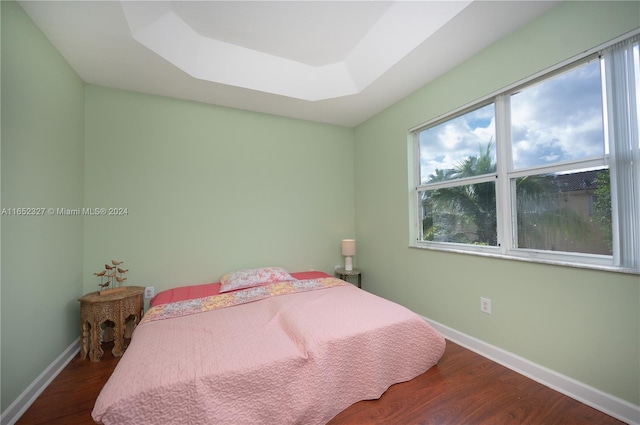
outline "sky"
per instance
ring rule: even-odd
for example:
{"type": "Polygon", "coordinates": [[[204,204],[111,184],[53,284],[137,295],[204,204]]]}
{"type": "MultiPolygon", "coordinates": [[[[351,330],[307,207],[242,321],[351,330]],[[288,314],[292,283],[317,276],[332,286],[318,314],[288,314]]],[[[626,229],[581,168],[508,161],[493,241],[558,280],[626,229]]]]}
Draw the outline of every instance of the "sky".
{"type": "MultiPolygon", "coordinates": [[[[515,169],[551,164],[571,160],[603,157],[604,151],[603,104],[599,61],[595,60],[555,76],[540,83],[525,88],[511,96],[511,126],[513,163],[515,169]]],[[[491,142],[495,162],[495,107],[491,104],[426,130],[420,131],[421,180],[424,184],[436,169],[449,169],[470,156],[476,155],[491,142]]]]}

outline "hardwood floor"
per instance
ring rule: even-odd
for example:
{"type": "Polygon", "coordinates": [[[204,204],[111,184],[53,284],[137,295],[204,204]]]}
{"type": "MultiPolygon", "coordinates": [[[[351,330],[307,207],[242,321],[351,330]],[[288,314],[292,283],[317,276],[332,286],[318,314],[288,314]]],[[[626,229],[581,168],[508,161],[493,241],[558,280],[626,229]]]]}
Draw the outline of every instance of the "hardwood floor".
{"type": "MultiPolygon", "coordinates": [[[[624,423],[557,392],[455,344],[447,341],[447,350],[438,365],[409,382],[394,385],[387,390],[380,399],[358,402],[339,414],[330,421],[329,425],[391,424],[398,425],[411,424],[474,425],[478,424],[499,425],[506,424],[557,425],[619,425],[624,423]]],[[[80,359],[79,354],[49,386],[17,422],[24,425],[53,424],[70,425],[93,424],[91,413],[95,399],[119,360],[111,355],[110,348],[105,345],[105,354],[101,362],[95,363],[80,359]]]]}

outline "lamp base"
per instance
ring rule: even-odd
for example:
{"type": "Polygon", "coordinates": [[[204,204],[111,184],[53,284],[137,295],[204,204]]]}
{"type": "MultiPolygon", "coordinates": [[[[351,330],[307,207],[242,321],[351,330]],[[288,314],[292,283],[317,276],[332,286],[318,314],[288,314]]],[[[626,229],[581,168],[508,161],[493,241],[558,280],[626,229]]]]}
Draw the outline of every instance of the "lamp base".
{"type": "Polygon", "coordinates": [[[353,269],[352,257],[350,256],[346,256],[345,259],[345,270],[348,271],[352,271],[353,269]]]}

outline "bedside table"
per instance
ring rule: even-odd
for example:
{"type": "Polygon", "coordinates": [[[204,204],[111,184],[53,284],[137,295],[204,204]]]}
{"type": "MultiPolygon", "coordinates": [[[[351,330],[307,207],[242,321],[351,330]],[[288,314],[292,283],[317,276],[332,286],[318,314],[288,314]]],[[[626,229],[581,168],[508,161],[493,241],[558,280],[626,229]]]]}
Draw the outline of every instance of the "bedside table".
{"type": "Polygon", "coordinates": [[[357,284],[358,288],[361,288],[361,284],[362,270],[357,268],[353,268],[352,270],[348,271],[343,268],[339,268],[335,270],[335,272],[337,277],[343,280],[348,281],[348,276],[357,276],[358,280],[357,284]]]}
{"type": "Polygon", "coordinates": [[[88,354],[92,362],[99,362],[104,352],[101,346],[101,336],[102,324],[108,321],[114,323],[112,333],[109,327],[105,327],[104,338],[107,342],[113,336],[114,344],[112,352],[115,357],[121,357],[125,348],[124,337],[130,338],[134,328],[140,322],[144,309],[143,298],[144,287],[130,286],[123,291],[101,295],[97,292],[87,294],[78,299],[81,304],[80,314],[81,318],[81,358],[85,359],[88,354]]]}

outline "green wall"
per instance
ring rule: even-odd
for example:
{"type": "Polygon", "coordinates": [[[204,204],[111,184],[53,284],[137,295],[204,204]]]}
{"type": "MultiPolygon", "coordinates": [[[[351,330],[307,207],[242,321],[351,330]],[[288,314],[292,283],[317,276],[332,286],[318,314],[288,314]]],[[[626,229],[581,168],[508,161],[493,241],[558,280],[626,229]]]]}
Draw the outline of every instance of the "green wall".
{"type": "MultiPolygon", "coordinates": [[[[155,287],[156,291],[178,285],[215,282],[226,272],[249,267],[280,265],[292,271],[315,269],[332,273],[335,264],[341,264],[340,239],[354,236],[354,153],[352,129],[98,87],[88,85],[86,93],[85,200],[86,206],[129,208],[126,217],[85,217],[85,276],[100,270],[108,259],[124,260],[128,272],[128,283],[155,287]]],[[[84,291],[96,290],[97,281],[87,278],[84,291]]]]}
{"type": "Polygon", "coordinates": [[[1,217],[2,255],[1,322],[2,398],[2,412],[79,336],[79,296],[98,289],[93,273],[111,259],[125,260],[130,285],[155,286],[157,291],[181,284],[215,282],[228,270],[278,264],[294,271],[314,269],[329,272],[340,262],[340,239],[355,235],[354,162],[354,133],[352,129],[104,88],[83,83],[16,2],[2,2],[2,207],[105,208],[127,208],[127,216],[89,216],[1,217]]]}
{"type": "Polygon", "coordinates": [[[409,248],[411,182],[408,173],[409,151],[408,132],[411,128],[636,28],[640,23],[640,2],[565,2],[530,24],[496,43],[435,81],[356,128],[356,235],[358,242],[357,262],[366,272],[364,287],[368,290],[401,303],[421,314],[454,329],[518,355],[635,404],[640,404],[640,278],[634,275],[587,270],[409,248]],[[480,313],[480,296],[492,299],[492,315],[480,313]]]}
{"type": "MultiPolygon", "coordinates": [[[[16,2],[1,1],[2,94],[1,105],[1,208],[34,207],[75,207],[83,205],[83,174],[84,84],[23,11],[16,2]]],[[[79,336],[79,307],[76,299],[83,291],[83,221],[81,217],[40,216],[32,217],[3,215],[1,219],[1,397],[1,407],[3,412],[24,389],[79,336]]]]}
{"type": "Polygon", "coordinates": [[[408,129],[636,27],[640,19],[639,2],[567,2],[362,125],[355,130],[110,89],[84,84],[15,2],[2,2],[2,126],[1,167],[2,207],[127,207],[126,217],[1,217],[1,309],[2,411],[78,336],[78,296],[98,288],[91,276],[109,259],[125,260],[130,284],[155,286],[157,291],[171,286],[214,281],[228,270],[278,263],[292,270],[318,269],[328,271],[341,262],[338,240],[355,235],[358,241],[357,265],[365,270],[364,288],[399,302],[436,321],[639,405],[640,292],[638,276],[409,249],[408,129]],[[492,298],[493,315],[479,312],[479,296],[492,298]]]}

